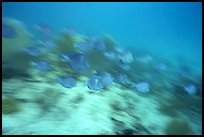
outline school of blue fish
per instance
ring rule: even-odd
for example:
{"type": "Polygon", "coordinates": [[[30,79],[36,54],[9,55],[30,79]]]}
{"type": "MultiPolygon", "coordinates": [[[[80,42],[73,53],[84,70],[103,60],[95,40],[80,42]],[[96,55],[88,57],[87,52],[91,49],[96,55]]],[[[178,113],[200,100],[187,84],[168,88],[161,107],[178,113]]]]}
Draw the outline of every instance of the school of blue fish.
{"type": "MultiPolygon", "coordinates": [[[[126,71],[131,69],[130,64],[136,59],[131,52],[120,48],[116,47],[116,49],[112,51],[108,50],[105,44],[101,39],[94,37],[87,37],[86,41],[80,42],[75,42],[73,46],[77,51],[71,51],[67,50],[60,53],[58,60],[63,63],[66,63],[68,68],[71,68],[75,72],[80,73],[87,70],[91,69],[92,67],[90,64],[87,53],[91,51],[102,53],[103,57],[110,61],[114,61],[117,62],[118,67],[126,71]]],[[[91,90],[96,91],[101,90],[115,83],[122,85],[128,85],[128,88],[133,89],[139,93],[145,93],[149,92],[151,87],[149,83],[145,81],[141,81],[136,83],[135,81],[129,82],[127,74],[120,72],[116,73],[118,74],[112,75],[107,71],[102,69],[103,70],[95,70],[95,74],[90,77],[88,81],[84,81],[85,85],[91,90]]],[[[54,34],[54,30],[48,25],[36,25],[36,29],[43,35],[43,39],[37,41],[44,48],[50,50],[54,50],[58,47],[52,38],[54,34]]],[[[77,86],[77,80],[74,75],[60,76],[54,80],[61,85],[66,88],[72,88],[77,86]]],[[[39,70],[40,71],[45,72],[52,71],[52,64],[47,60],[43,58],[37,61],[30,61],[30,66],[39,70]]],[[[22,54],[27,54],[27,55],[40,58],[43,53],[38,46],[32,45],[27,48],[22,49],[22,54]]],[[[2,23],[2,37],[9,39],[16,38],[17,34],[13,28],[7,24],[2,23]]],[[[196,86],[190,83],[189,85],[183,85],[183,88],[186,93],[190,95],[196,94],[196,86]]],[[[161,63],[154,67],[159,72],[165,71],[167,68],[166,64],[161,63]]],[[[137,58],[137,60],[142,62],[146,64],[152,59],[151,56],[145,56],[141,58],[137,58]]],[[[73,29],[71,29],[66,31],[71,35],[77,35],[77,32],[73,29]]],[[[100,63],[102,62],[97,62],[100,63]]]]}

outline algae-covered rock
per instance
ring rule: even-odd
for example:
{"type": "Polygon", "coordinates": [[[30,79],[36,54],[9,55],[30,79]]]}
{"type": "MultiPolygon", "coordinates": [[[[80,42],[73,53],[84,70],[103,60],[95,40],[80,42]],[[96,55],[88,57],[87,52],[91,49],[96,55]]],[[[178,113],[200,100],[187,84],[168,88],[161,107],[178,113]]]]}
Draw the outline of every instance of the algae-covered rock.
{"type": "Polygon", "coordinates": [[[167,135],[192,135],[193,133],[192,129],[189,124],[185,121],[181,120],[172,120],[167,126],[165,132],[167,135]]]}
{"type": "Polygon", "coordinates": [[[99,69],[106,70],[111,68],[117,64],[117,61],[111,61],[104,57],[103,53],[99,52],[92,50],[94,51],[90,51],[88,54],[88,58],[90,65],[92,68],[93,69],[97,70],[99,69]]]}
{"type": "Polygon", "coordinates": [[[117,45],[116,41],[109,35],[107,34],[103,34],[103,40],[108,51],[109,50],[115,50],[115,48],[117,45]]]}
{"type": "Polygon", "coordinates": [[[2,113],[5,114],[10,114],[15,113],[20,111],[20,108],[16,100],[12,98],[7,97],[7,98],[2,99],[2,113]]]}
{"type": "Polygon", "coordinates": [[[73,35],[68,34],[70,33],[63,32],[62,31],[61,36],[60,38],[55,38],[56,43],[58,47],[58,51],[60,51],[60,52],[65,50],[76,51],[75,46],[74,48],[74,43],[86,42],[85,41],[87,40],[87,36],[79,34],[73,35]]]}
{"type": "Polygon", "coordinates": [[[161,112],[167,115],[173,116],[177,116],[178,114],[182,112],[183,113],[187,111],[190,113],[192,111],[197,113],[200,114],[202,113],[202,98],[198,97],[199,96],[182,95],[177,95],[172,97],[167,100],[166,99],[166,103],[161,103],[161,105],[159,109],[161,112]]]}
{"type": "Polygon", "coordinates": [[[57,45],[57,49],[59,52],[67,50],[74,51],[75,51],[75,49],[73,45],[74,44],[74,40],[72,36],[67,33],[63,32],[61,33],[62,35],[62,37],[58,38],[55,39],[57,45]]]}
{"type": "MultiPolygon", "coordinates": [[[[17,20],[10,18],[3,18],[2,23],[7,25],[12,28],[13,31],[15,31],[15,37],[10,38],[6,37],[4,37],[5,35],[2,36],[2,61],[5,61],[12,57],[11,56],[17,52],[21,49],[31,45],[34,41],[34,36],[29,32],[28,31],[25,27],[23,23],[17,20]]],[[[5,31],[4,33],[6,33],[5,31]]]]}

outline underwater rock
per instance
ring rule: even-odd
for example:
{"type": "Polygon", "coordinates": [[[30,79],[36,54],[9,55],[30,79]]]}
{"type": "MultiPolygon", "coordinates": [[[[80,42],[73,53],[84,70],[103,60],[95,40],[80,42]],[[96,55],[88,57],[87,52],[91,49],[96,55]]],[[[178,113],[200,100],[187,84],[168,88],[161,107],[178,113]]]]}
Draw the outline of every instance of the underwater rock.
{"type": "Polygon", "coordinates": [[[60,77],[55,80],[63,86],[63,87],[67,88],[71,88],[76,86],[76,79],[70,76],[66,77],[60,77]]]}
{"type": "Polygon", "coordinates": [[[122,135],[134,135],[134,129],[125,129],[122,131],[122,135]]]}
{"type": "Polygon", "coordinates": [[[8,79],[16,77],[25,78],[30,78],[31,76],[25,71],[20,70],[12,66],[10,66],[6,64],[7,65],[3,65],[2,70],[2,78],[4,79],[8,79]]]}
{"type": "Polygon", "coordinates": [[[93,50],[87,54],[90,65],[93,70],[103,69],[106,70],[110,69],[115,65],[117,64],[117,61],[111,61],[104,56],[103,53],[104,52],[96,52],[93,50]]]}
{"type": "Polygon", "coordinates": [[[192,127],[189,126],[191,125],[187,124],[189,123],[183,120],[172,120],[167,126],[165,130],[165,133],[168,135],[191,135],[193,134],[192,127]]]}
{"type": "Polygon", "coordinates": [[[14,98],[7,97],[7,98],[2,99],[2,113],[5,114],[12,114],[20,111],[20,108],[17,102],[14,98]]]}
{"type": "Polygon", "coordinates": [[[74,40],[72,36],[64,32],[62,32],[62,36],[60,38],[56,38],[55,41],[57,45],[57,50],[60,52],[68,50],[71,51],[76,51],[76,50],[73,45],[74,44],[74,40]]]}
{"type": "Polygon", "coordinates": [[[103,34],[103,41],[105,45],[107,50],[110,51],[114,51],[116,46],[117,46],[116,42],[111,36],[107,34],[103,34]]]}
{"type": "Polygon", "coordinates": [[[33,100],[34,100],[34,102],[38,104],[42,111],[42,115],[45,115],[45,113],[49,113],[52,108],[56,107],[57,102],[61,99],[62,94],[58,90],[48,89],[44,89],[46,90],[42,91],[42,93],[36,95],[33,100]]]}

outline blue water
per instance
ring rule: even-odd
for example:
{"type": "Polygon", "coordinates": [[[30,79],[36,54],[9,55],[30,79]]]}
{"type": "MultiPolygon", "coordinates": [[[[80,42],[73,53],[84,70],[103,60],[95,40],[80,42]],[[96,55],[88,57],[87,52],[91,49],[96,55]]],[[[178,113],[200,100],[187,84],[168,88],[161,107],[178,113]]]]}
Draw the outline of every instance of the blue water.
{"type": "MultiPolygon", "coordinates": [[[[167,75],[161,71],[156,72],[151,63],[149,69],[146,64],[139,64],[137,61],[133,66],[133,70],[128,72],[128,76],[135,75],[139,77],[133,77],[134,82],[139,82],[146,83],[147,87],[141,87],[148,95],[150,87],[150,97],[158,101],[159,103],[165,101],[171,105],[164,106],[162,110],[169,115],[178,111],[187,116],[188,121],[193,121],[191,125],[196,132],[194,133],[199,135],[202,127],[201,121],[202,111],[201,107],[202,95],[202,14],[202,2],[116,2],[53,2],[2,2],[2,17],[9,17],[23,22],[28,30],[37,36],[38,32],[34,26],[39,23],[47,24],[53,27],[58,34],[66,27],[74,28],[81,34],[96,36],[102,37],[103,33],[108,34],[117,42],[118,46],[131,51],[134,56],[147,54],[153,57],[155,63],[167,63],[167,75]],[[169,69],[174,69],[182,66],[190,77],[184,78],[177,75],[177,70],[172,73],[169,69]],[[184,85],[187,86],[192,84],[191,89],[197,88],[196,96],[193,91],[188,91],[193,94],[182,95],[184,85]],[[162,100],[171,93],[173,100],[162,100]],[[188,67],[190,67],[192,74],[188,73],[188,67]],[[199,82],[193,81],[199,77],[199,82]]],[[[13,87],[11,89],[7,89],[10,79],[17,76],[22,75],[5,67],[4,73],[9,75],[2,80],[5,86],[3,90],[9,98],[16,99],[7,95],[13,87]]],[[[62,83],[56,81],[47,76],[50,74],[44,73],[45,80],[40,83],[51,81],[51,85],[62,83]]],[[[54,67],[61,67],[63,74],[67,74],[66,67],[58,65],[54,67]]],[[[33,79],[21,78],[28,80],[24,83],[31,81],[34,85],[37,80],[33,79]]],[[[51,54],[55,54],[54,50],[49,49],[47,53],[51,54]]],[[[128,100],[133,95],[129,95],[128,99],[124,95],[124,102],[128,100]]],[[[51,73],[53,72],[62,73],[54,69],[51,69],[51,73]]],[[[52,101],[46,93],[45,98],[52,101]]],[[[77,77],[85,73],[76,73],[77,77]]],[[[41,92],[41,86],[35,88],[41,92]]],[[[4,123],[4,130],[7,130],[7,125],[4,123]]],[[[29,87],[21,86],[25,90],[29,87]]],[[[50,61],[51,58],[42,58],[50,61]]],[[[24,128],[19,127],[19,132],[24,128]]],[[[122,73],[120,71],[116,69],[117,73],[122,73]]],[[[173,119],[177,116],[169,116],[173,119]]],[[[139,132],[133,134],[140,134],[144,132],[139,132]]],[[[80,63],[75,61],[76,66],[80,63]]],[[[121,90],[128,89],[127,86],[121,90]]],[[[4,49],[7,46],[5,41],[4,49]]],[[[8,64],[13,64],[6,60],[8,64]]],[[[33,70],[31,66],[28,70],[33,70]]],[[[130,113],[135,111],[128,110],[130,113]]],[[[52,65],[55,63],[52,59],[52,65]]],[[[13,84],[14,87],[19,84],[13,84]]],[[[104,91],[109,89],[105,87],[104,91]]],[[[71,94],[69,91],[65,94],[71,94]]],[[[125,135],[128,132],[123,131],[125,135]]],[[[114,76],[116,73],[111,72],[114,76]]],[[[17,90],[21,91],[21,87],[17,90]]],[[[119,104],[116,101],[116,106],[119,104]]],[[[79,79],[76,80],[78,84],[79,79]]],[[[75,73],[71,74],[68,75],[74,75],[75,73]]],[[[92,73],[92,69],[89,73],[92,73]]],[[[29,88],[33,88],[31,85],[29,88]]],[[[98,66],[103,66],[99,64],[98,66]]],[[[115,121],[117,126],[117,121],[115,121]]],[[[37,73],[32,74],[36,75],[37,73]]]]}

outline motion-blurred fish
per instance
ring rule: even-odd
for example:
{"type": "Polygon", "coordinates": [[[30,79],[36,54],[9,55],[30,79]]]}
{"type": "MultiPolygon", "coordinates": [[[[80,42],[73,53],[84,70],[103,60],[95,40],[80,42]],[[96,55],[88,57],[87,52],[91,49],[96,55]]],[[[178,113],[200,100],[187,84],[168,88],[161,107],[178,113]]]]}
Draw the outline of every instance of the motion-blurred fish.
{"type": "Polygon", "coordinates": [[[75,43],[74,46],[77,50],[84,52],[88,51],[92,49],[92,45],[86,42],[78,42],[80,43],[75,43]]]}
{"type": "Polygon", "coordinates": [[[139,93],[144,93],[149,92],[149,84],[146,82],[141,82],[139,83],[131,86],[134,86],[137,90],[139,93]]]}
{"type": "Polygon", "coordinates": [[[148,55],[142,55],[144,56],[136,57],[136,61],[137,60],[142,63],[146,64],[150,63],[153,59],[152,56],[148,55]]]}
{"type": "Polygon", "coordinates": [[[39,40],[38,42],[43,46],[48,49],[56,49],[57,45],[56,44],[53,40],[49,39],[44,39],[46,40],[39,40]]]}
{"type": "Polygon", "coordinates": [[[117,46],[117,47],[114,48],[116,52],[120,54],[124,53],[125,50],[122,48],[117,46]]]}
{"type": "Polygon", "coordinates": [[[155,69],[160,72],[167,70],[167,66],[165,64],[161,63],[157,65],[156,65],[155,69]]]}
{"type": "Polygon", "coordinates": [[[35,62],[31,61],[30,65],[31,63],[31,66],[33,66],[39,70],[42,71],[46,72],[51,70],[51,66],[48,62],[44,60],[42,60],[35,62]]]}
{"type": "Polygon", "coordinates": [[[77,71],[88,69],[90,66],[89,65],[87,56],[83,54],[79,54],[74,57],[69,61],[69,66],[70,64],[71,68],[77,71]]]}
{"type": "Polygon", "coordinates": [[[54,31],[52,27],[48,25],[44,24],[37,24],[39,25],[35,25],[35,28],[41,33],[47,36],[50,36],[54,34],[54,31]]]}
{"type": "Polygon", "coordinates": [[[101,70],[97,71],[98,72],[94,75],[97,76],[98,76],[102,82],[103,86],[106,87],[112,84],[113,83],[113,79],[110,74],[105,72],[101,70]]]}
{"type": "Polygon", "coordinates": [[[74,36],[78,33],[77,32],[74,28],[66,28],[65,33],[66,31],[69,35],[74,36]]]}
{"type": "Polygon", "coordinates": [[[93,36],[89,36],[87,40],[87,41],[91,46],[92,44],[93,49],[97,51],[104,51],[106,49],[105,44],[103,41],[103,40],[97,38],[93,36]]]}
{"type": "Polygon", "coordinates": [[[109,51],[105,52],[103,54],[107,59],[112,60],[116,60],[117,58],[117,57],[116,53],[109,51]]]}
{"type": "Polygon", "coordinates": [[[128,65],[130,64],[124,63],[124,62],[120,60],[119,63],[119,67],[123,69],[124,70],[130,70],[132,68],[128,65]]]}
{"type": "Polygon", "coordinates": [[[2,35],[4,38],[8,38],[9,39],[17,37],[17,34],[16,31],[14,30],[15,29],[10,26],[4,23],[2,23],[2,35]]]}
{"type": "Polygon", "coordinates": [[[24,52],[29,55],[38,57],[39,56],[42,54],[40,50],[37,48],[32,46],[24,49],[23,50],[24,52]]]}
{"type": "Polygon", "coordinates": [[[132,63],[134,59],[133,60],[133,56],[131,52],[127,51],[123,52],[120,56],[120,60],[124,63],[132,63]]]}
{"type": "Polygon", "coordinates": [[[68,88],[72,88],[76,86],[76,79],[70,76],[66,76],[68,77],[59,77],[55,80],[63,86],[63,87],[68,88]]]}
{"type": "Polygon", "coordinates": [[[85,70],[89,68],[90,67],[89,64],[87,55],[75,52],[69,51],[65,51],[67,52],[63,52],[60,58],[61,61],[64,62],[68,62],[68,63],[73,70],[78,71],[85,70]]]}
{"type": "Polygon", "coordinates": [[[190,95],[192,95],[196,94],[197,90],[196,92],[196,88],[193,84],[189,84],[189,85],[184,86],[184,90],[190,95]]]}
{"type": "Polygon", "coordinates": [[[104,51],[106,49],[105,44],[102,40],[98,40],[93,43],[93,48],[97,51],[104,51]]]}
{"type": "Polygon", "coordinates": [[[101,81],[100,77],[96,76],[92,76],[88,81],[87,83],[87,87],[92,90],[99,90],[103,88],[104,88],[103,85],[102,81],[101,81]]]}
{"type": "Polygon", "coordinates": [[[102,84],[105,88],[106,87],[112,84],[113,82],[113,78],[109,75],[105,74],[107,75],[105,75],[101,77],[102,84]]]}
{"type": "Polygon", "coordinates": [[[128,78],[126,74],[120,74],[114,77],[114,82],[120,84],[127,84],[128,80],[128,78]]]}

